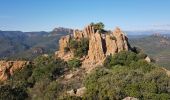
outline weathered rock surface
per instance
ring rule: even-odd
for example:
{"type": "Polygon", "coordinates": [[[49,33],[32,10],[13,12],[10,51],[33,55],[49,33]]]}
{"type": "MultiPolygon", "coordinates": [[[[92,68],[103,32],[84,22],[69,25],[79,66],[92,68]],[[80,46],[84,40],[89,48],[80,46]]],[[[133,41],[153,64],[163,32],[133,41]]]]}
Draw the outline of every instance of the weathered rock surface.
{"type": "Polygon", "coordinates": [[[4,81],[8,79],[11,75],[13,75],[14,72],[21,69],[30,63],[27,61],[0,61],[0,81],[4,81]]]}
{"type": "Polygon", "coordinates": [[[70,51],[66,53],[64,52],[64,48],[66,47],[70,47],[68,46],[70,38],[74,38],[75,40],[79,40],[82,38],[88,38],[89,40],[89,45],[88,56],[87,54],[83,62],[83,65],[88,65],[86,66],[91,67],[90,65],[94,66],[95,65],[101,65],[104,60],[105,59],[107,55],[114,55],[114,54],[119,52],[123,50],[124,50],[128,51],[130,48],[130,44],[129,46],[128,40],[124,33],[119,29],[121,28],[116,28],[115,31],[112,32],[108,31],[105,32],[94,30],[93,26],[89,25],[88,26],[83,29],[85,30],[74,30],[73,35],[74,36],[67,35],[69,36],[62,37],[59,42],[59,47],[60,45],[59,51],[56,52],[56,56],[61,58],[67,61],[67,60],[72,58],[73,57],[74,57],[72,52],[70,51]]]}
{"type": "Polygon", "coordinates": [[[61,39],[59,41],[59,51],[56,51],[55,54],[56,56],[61,58],[67,61],[68,60],[72,58],[73,57],[73,53],[71,52],[65,52],[65,48],[69,48],[69,42],[71,38],[71,37],[72,36],[69,35],[61,37],[61,39]]]}
{"type": "Polygon", "coordinates": [[[113,40],[113,36],[109,35],[106,35],[106,40],[105,38],[106,42],[106,46],[107,50],[106,51],[106,55],[114,54],[118,52],[118,48],[116,42],[116,40],[113,40]]]}
{"type": "Polygon", "coordinates": [[[101,34],[98,32],[94,34],[90,37],[89,42],[89,46],[88,57],[89,61],[98,62],[105,58],[103,44],[101,34]]]}
{"type": "Polygon", "coordinates": [[[122,51],[123,50],[128,50],[129,48],[128,44],[128,40],[126,36],[124,34],[120,29],[121,28],[116,28],[114,32],[113,33],[113,34],[116,38],[116,43],[118,48],[118,52],[122,51]]]}

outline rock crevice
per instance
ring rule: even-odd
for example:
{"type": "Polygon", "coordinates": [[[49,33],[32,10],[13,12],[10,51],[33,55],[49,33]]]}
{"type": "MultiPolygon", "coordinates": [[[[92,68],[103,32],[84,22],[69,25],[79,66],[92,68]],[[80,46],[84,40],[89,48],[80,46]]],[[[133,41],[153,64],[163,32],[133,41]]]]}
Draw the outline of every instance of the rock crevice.
{"type": "Polygon", "coordinates": [[[25,61],[0,61],[0,81],[4,81],[8,79],[8,78],[14,74],[14,72],[21,69],[30,63],[31,62],[25,61]]]}

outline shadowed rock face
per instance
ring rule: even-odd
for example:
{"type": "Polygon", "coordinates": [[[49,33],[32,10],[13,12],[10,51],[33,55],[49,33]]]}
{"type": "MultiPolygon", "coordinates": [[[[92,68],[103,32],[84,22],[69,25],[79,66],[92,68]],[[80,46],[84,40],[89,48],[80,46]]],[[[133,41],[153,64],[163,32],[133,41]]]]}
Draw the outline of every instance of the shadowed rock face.
{"type": "Polygon", "coordinates": [[[116,28],[114,32],[113,33],[114,37],[115,35],[116,41],[116,42],[118,49],[119,52],[123,50],[128,50],[129,46],[128,48],[128,42],[127,38],[124,34],[120,29],[121,28],[116,28]]]}
{"type": "Polygon", "coordinates": [[[27,61],[0,61],[0,81],[4,81],[8,79],[9,77],[13,75],[15,71],[22,69],[24,67],[30,63],[27,61]]]}
{"type": "Polygon", "coordinates": [[[87,54],[83,62],[86,62],[87,66],[89,64],[95,65],[93,64],[99,64],[99,65],[103,62],[107,55],[114,55],[114,54],[124,50],[128,51],[130,48],[130,44],[129,46],[128,40],[124,33],[122,32],[120,28],[116,28],[113,32],[106,31],[106,32],[95,31],[93,27],[94,26],[88,25],[88,26],[83,29],[85,30],[74,30],[73,36],[66,36],[61,38],[59,42],[59,47],[60,47],[59,51],[56,52],[56,56],[61,58],[65,60],[71,59],[73,56],[68,57],[68,54],[69,53],[69,55],[72,55],[71,52],[64,53],[64,49],[65,47],[69,47],[68,44],[70,38],[71,40],[71,38],[76,40],[80,40],[82,38],[88,38],[89,40],[89,45],[88,56],[87,54]]]}

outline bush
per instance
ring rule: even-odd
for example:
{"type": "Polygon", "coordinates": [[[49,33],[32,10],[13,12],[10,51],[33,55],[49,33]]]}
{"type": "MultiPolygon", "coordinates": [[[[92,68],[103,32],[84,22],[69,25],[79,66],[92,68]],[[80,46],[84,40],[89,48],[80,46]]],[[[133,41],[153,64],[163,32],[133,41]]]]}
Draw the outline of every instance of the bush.
{"type": "Polygon", "coordinates": [[[48,80],[50,79],[44,79],[38,82],[36,82],[35,86],[33,88],[29,89],[29,92],[31,99],[36,100],[43,100],[41,99],[50,100],[54,100],[59,97],[59,94],[62,90],[63,86],[58,83],[59,82],[48,80]]]}
{"type": "Polygon", "coordinates": [[[146,100],[150,99],[155,100],[166,100],[170,99],[170,93],[169,89],[170,83],[170,77],[168,77],[165,71],[158,67],[153,64],[146,62],[143,55],[134,53],[129,51],[123,51],[113,56],[112,55],[107,57],[104,63],[104,68],[101,68],[97,69],[89,75],[88,75],[84,81],[84,84],[87,89],[86,95],[85,95],[87,99],[101,100],[105,99],[110,100],[119,100],[124,98],[128,96],[138,98],[142,100],[146,100]]]}
{"type": "Polygon", "coordinates": [[[80,57],[80,58],[86,55],[87,55],[89,47],[89,40],[87,38],[83,38],[79,41],[77,41],[73,39],[70,40],[69,44],[71,51],[72,49],[75,57],[80,57]]]}
{"type": "Polygon", "coordinates": [[[132,62],[129,66],[131,68],[136,69],[140,69],[144,72],[148,72],[155,68],[155,66],[151,64],[144,60],[140,60],[136,62],[132,62]]]}
{"type": "Polygon", "coordinates": [[[81,66],[81,61],[75,58],[72,59],[67,62],[69,67],[72,69],[73,68],[77,68],[81,66]]]}
{"type": "Polygon", "coordinates": [[[8,85],[4,85],[6,86],[0,86],[0,100],[23,100],[27,98],[28,96],[28,95],[24,89],[20,88],[14,88],[8,85]]]}
{"type": "Polygon", "coordinates": [[[105,61],[104,60],[104,65],[106,65],[106,67],[111,67],[116,65],[129,66],[129,64],[133,61],[137,61],[138,60],[137,56],[138,55],[134,53],[129,51],[123,51],[119,53],[118,53],[113,56],[111,56],[107,57],[105,61]]]}
{"type": "Polygon", "coordinates": [[[30,81],[35,82],[33,81],[38,81],[44,78],[50,78],[51,80],[55,80],[56,78],[64,73],[64,69],[67,67],[67,63],[60,59],[55,59],[52,57],[47,57],[41,56],[37,58],[36,58],[34,62],[35,62],[35,68],[33,72],[31,78],[30,76],[30,81]]]}
{"type": "Polygon", "coordinates": [[[13,76],[11,77],[10,78],[7,82],[8,84],[14,87],[22,87],[23,89],[27,89],[26,88],[31,86],[33,84],[29,83],[28,78],[31,76],[34,69],[35,68],[31,65],[28,65],[23,68],[23,69],[16,72],[15,72],[13,76]]]}
{"type": "Polygon", "coordinates": [[[111,36],[110,39],[112,40],[116,40],[116,37],[115,36],[111,36]]]}
{"type": "MultiPolygon", "coordinates": [[[[144,63],[148,64],[146,63],[148,62],[144,61],[145,57],[147,56],[147,55],[143,53],[139,53],[137,54],[133,52],[129,51],[122,51],[118,53],[112,56],[113,55],[107,56],[107,57],[104,62],[104,66],[108,68],[116,65],[127,66],[133,66],[129,64],[136,62],[138,62],[136,61],[143,60],[144,62],[143,62],[144,63]]],[[[139,62],[137,63],[143,63],[141,61],[139,62]]]]}
{"type": "Polygon", "coordinates": [[[69,42],[69,45],[70,49],[74,49],[78,48],[78,41],[77,41],[73,39],[72,38],[69,42]]]}
{"type": "Polygon", "coordinates": [[[113,69],[100,68],[93,72],[88,76],[86,78],[84,82],[84,84],[87,89],[86,93],[85,95],[87,99],[103,100],[103,99],[107,98],[107,100],[117,100],[122,99],[128,96],[134,97],[138,98],[142,100],[144,99],[161,100],[168,100],[170,97],[170,93],[169,89],[170,83],[170,78],[166,75],[165,71],[162,71],[161,68],[153,69],[145,73],[140,69],[130,69],[127,67],[120,66],[116,65],[113,69]],[[159,98],[155,98],[155,96],[157,97],[159,98]]]}
{"type": "Polygon", "coordinates": [[[97,23],[91,23],[91,24],[95,30],[96,32],[97,30],[102,31],[104,28],[104,24],[101,22],[97,23]]]}

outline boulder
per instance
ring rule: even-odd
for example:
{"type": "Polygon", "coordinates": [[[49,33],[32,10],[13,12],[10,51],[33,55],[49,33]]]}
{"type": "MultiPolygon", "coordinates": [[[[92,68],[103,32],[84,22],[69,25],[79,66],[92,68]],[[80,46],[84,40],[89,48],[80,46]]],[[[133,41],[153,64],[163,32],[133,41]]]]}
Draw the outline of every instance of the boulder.
{"type": "Polygon", "coordinates": [[[148,56],[144,59],[149,63],[151,62],[151,60],[148,56]]]}

